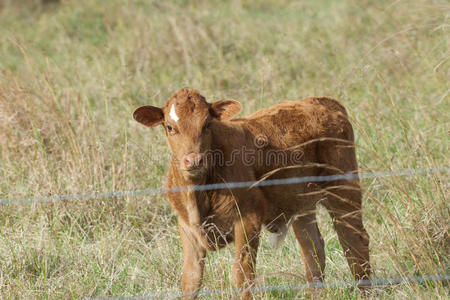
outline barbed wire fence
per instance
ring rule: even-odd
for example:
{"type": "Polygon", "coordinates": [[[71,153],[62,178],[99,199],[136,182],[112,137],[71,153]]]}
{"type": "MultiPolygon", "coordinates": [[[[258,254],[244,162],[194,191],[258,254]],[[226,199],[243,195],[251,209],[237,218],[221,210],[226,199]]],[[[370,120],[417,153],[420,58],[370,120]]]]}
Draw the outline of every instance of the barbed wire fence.
{"type": "MultiPolygon", "coordinates": [[[[227,189],[250,188],[257,186],[268,186],[294,184],[310,182],[323,182],[339,180],[347,180],[392,177],[397,177],[428,174],[450,173],[450,166],[446,167],[438,168],[407,169],[379,172],[351,173],[323,176],[317,176],[295,177],[280,179],[269,179],[261,181],[252,181],[219,183],[189,186],[181,186],[169,188],[162,188],[108,192],[104,193],[100,192],[58,195],[47,197],[40,197],[16,199],[9,200],[5,199],[0,200],[0,205],[18,205],[64,201],[122,198],[132,196],[140,196],[182,192],[188,190],[201,191],[205,191],[227,189]]],[[[253,287],[246,290],[252,293],[265,293],[275,291],[281,292],[298,291],[308,289],[345,288],[354,287],[361,285],[369,285],[372,287],[382,287],[397,284],[411,283],[430,284],[434,282],[441,282],[446,285],[450,280],[450,274],[440,274],[436,275],[429,275],[409,277],[383,278],[374,278],[370,280],[329,282],[324,283],[320,282],[314,283],[295,285],[263,286],[253,287]]],[[[89,299],[108,299],[112,300],[121,299],[172,299],[190,295],[185,295],[180,292],[163,292],[136,296],[123,296],[106,298],[86,298],[89,299]]],[[[228,289],[226,290],[204,290],[194,294],[195,296],[212,297],[217,296],[234,295],[243,291],[238,289],[228,289]]]]}
{"type": "Polygon", "coordinates": [[[393,171],[356,173],[347,173],[334,175],[320,176],[293,177],[281,179],[271,179],[260,181],[248,181],[238,182],[218,183],[201,185],[185,186],[181,186],[169,188],[161,188],[136,190],[103,192],[98,192],[75,194],[68,194],[45,197],[40,197],[16,199],[9,200],[5,199],[0,200],[0,205],[14,205],[51,202],[64,201],[101,199],[116,198],[122,198],[132,196],[140,196],[182,192],[190,190],[193,191],[205,191],[227,189],[250,188],[257,186],[269,186],[295,184],[311,182],[323,182],[339,180],[367,179],[372,178],[395,177],[425,174],[450,173],[450,165],[449,167],[413,169],[406,169],[393,171]]]}
{"type": "Polygon", "coordinates": [[[385,278],[377,278],[369,280],[353,281],[320,282],[296,285],[282,285],[262,286],[239,290],[240,289],[212,290],[206,290],[195,293],[187,294],[183,294],[182,292],[160,293],[145,294],[136,296],[101,297],[91,298],[84,298],[91,300],[127,300],[150,299],[173,299],[180,298],[184,296],[213,297],[217,297],[231,295],[236,295],[244,291],[248,291],[253,294],[262,293],[267,293],[275,291],[280,292],[300,291],[305,290],[336,288],[348,288],[357,287],[360,285],[371,286],[372,288],[383,287],[400,284],[410,284],[414,283],[423,284],[430,284],[438,282],[445,282],[446,285],[450,279],[450,274],[445,275],[419,276],[407,277],[385,278]]]}

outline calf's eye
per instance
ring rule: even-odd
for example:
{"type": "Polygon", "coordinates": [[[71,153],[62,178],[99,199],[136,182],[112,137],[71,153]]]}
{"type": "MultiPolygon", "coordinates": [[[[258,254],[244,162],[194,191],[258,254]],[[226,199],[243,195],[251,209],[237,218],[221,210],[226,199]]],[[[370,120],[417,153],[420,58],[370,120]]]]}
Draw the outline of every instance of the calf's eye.
{"type": "Polygon", "coordinates": [[[171,131],[173,130],[172,126],[168,125],[167,124],[167,128],[170,132],[171,131]]]}

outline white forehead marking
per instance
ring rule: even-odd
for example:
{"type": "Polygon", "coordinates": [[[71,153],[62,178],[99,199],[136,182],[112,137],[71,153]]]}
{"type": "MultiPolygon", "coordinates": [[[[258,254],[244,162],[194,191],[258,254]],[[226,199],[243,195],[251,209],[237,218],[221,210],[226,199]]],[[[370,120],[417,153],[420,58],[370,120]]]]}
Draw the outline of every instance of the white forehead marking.
{"type": "Polygon", "coordinates": [[[176,122],[180,119],[179,118],[176,113],[175,110],[175,106],[176,105],[172,104],[170,112],[170,114],[169,114],[172,119],[176,122]]]}

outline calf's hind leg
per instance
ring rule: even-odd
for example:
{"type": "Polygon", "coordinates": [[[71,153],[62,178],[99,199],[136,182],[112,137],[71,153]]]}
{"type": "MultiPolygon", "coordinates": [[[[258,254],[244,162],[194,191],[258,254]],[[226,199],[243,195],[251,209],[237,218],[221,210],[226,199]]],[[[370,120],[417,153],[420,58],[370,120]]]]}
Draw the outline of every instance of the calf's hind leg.
{"type": "MultiPolygon", "coordinates": [[[[359,180],[355,179],[353,180],[337,180],[322,184],[322,187],[326,196],[326,200],[322,203],[327,209],[332,218],[340,243],[344,250],[347,261],[355,280],[365,280],[370,278],[371,269],[369,259],[369,237],[362,223],[362,195],[359,180]]],[[[348,141],[341,142],[327,141],[320,144],[319,161],[327,166],[321,175],[336,175],[344,173],[356,173],[358,169],[353,141],[353,130],[348,122],[344,129],[346,133],[342,138],[348,141]]]]}
{"type": "Polygon", "coordinates": [[[369,280],[371,269],[369,259],[369,237],[362,223],[361,196],[361,192],[358,180],[353,181],[343,181],[335,182],[327,187],[327,200],[323,203],[326,207],[331,216],[341,245],[345,254],[350,268],[355,280],[369,280]]]}
{"type": "Polygon", "coordinates": [[[325,261],[324,242],[317,225],[315,210],[311,210],[300,216],[296,217],[296,218],[292,225],[294,230],[295,235],[300,245],[302,257],[305,264],[307,280],[311,283],[323,281],[324,277],[325,261]]]}

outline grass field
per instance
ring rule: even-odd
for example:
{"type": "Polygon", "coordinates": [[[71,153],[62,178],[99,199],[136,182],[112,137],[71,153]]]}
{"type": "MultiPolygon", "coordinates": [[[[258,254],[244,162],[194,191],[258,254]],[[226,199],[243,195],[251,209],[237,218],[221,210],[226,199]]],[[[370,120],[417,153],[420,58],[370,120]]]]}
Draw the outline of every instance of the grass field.
{"type": "MultiPolygon", "coordinates": [[[[230,98],[242,101],[243,115],[281,100],[326,95],[339,99],[348,108],[356,133],[356,142],[361,171],[385,171],[409,168],[433,168],[449,166],[450,64],[450,4],[446,1],[330,1],[143,1],[64,1],[60,4],[42,6],[39,1],[4,1],[0,2],[0,199],[17,199],[50,195],[163,187],[169,156],[161,128],[148,130],[131,119],[133,110],[142,104],[162,105],[170,95],[185,86],[199,89],[209,101],[230,98]]],[[[20,205],[0,206],[0,298],[69,298],[134,295],[178,291],[182,257],[175,217],[164,195],[20,205]]],[[[450,239],[449,175],[444,173],[392,178],[367,179],[363,181],[365,225],[371,237],[371,258],[376,277],[418,276],[449,273],[450,239]]],[[[297,243],[291,232],[286,242],[276,251],[271,250],[263,236],[258,260],[258,285],[292,285],[305,283],[304,269],[297,243]]],[[[319,293],[323,298],[446,299],[450,288],[444,283],[429,284],[405,284],[374,290],[366,294],[353,289],[331,288],[319,293]]],[[[327,213],[320,208],[320,227],[326,241],[327,281],[352,279],[327,213]]],[[[208,255],[204,289],[233,288],[230,273],[233,247],[208,255]]],[[[261,295],[263,299],[290,299],[308,297],[305,291],[272,292],[261,295]]]]}

